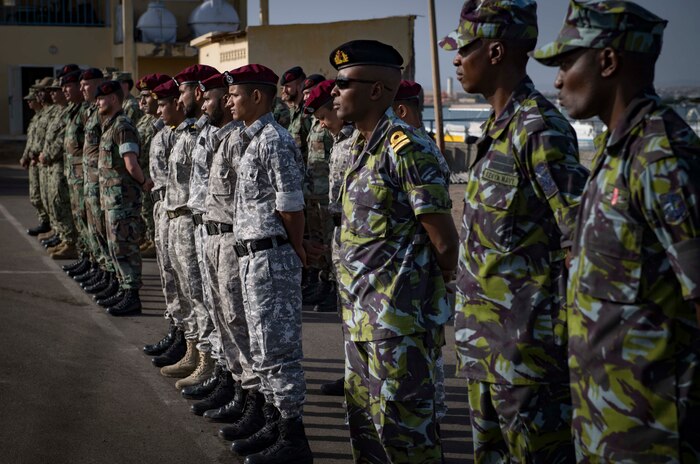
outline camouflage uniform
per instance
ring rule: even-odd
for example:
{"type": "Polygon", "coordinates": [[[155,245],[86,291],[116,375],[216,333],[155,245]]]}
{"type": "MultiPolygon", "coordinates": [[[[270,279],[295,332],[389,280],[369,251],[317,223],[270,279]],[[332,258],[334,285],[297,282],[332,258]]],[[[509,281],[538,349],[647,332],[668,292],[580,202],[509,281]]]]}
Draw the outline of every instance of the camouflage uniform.
{"type": "MultiPolygon", "coordinates": [[[[45,164],[39,163],[39,172],[41,199],[50,221],[52,230],[58,235],[60,227],[57,223],[55,213],[52,206],[52,200],[50,195],[51,191],[51,167],[45,164]]],[[[37,153],[40,154],[44,151],[44,147],[49,133],[49,129],[52,125],[57,113],[61,112],[62,108],[56,104],[47,105],[44,116],[41,133],[39,134],[40,138],[36,141],[37,153]]]]}
{"type": "Polygon", "coordinates": [[[30,163],[38,158],[38,153],[36,150],[37,140],[40,135],[44,109],[42,108],[33,115],[27,130],[27,140],[23,154],[21,159],[30,162],[28,170],[29,184],[29,198],[32,205],[36,210],[38,219],[40,224],[48,224],[50,220],[42,201],[41,194],[41,188],[39,176],[39,166],[30,163]]]}
{"type": "Polygon", "coordinates": [[[350,124],[346,124],[334,138],[334,143],[332,147],[329,162],[329,204],[328,209],[335,226],[333,232],[332,247],[332,255],[333,269],[335,280],[338,280],[340,261],[339,248],[340,250],[340,223],[342,211],[342,205],[340,194],[346,170],[350,164],[350,152],[356,136],[354,126],[350,124]]]}
{"type": "Polygon", "coordinates": [[[121,289],[137,289],[141,287],[142,264],[139,243],[144,229],[140,218],[142,189],[138,182],[128,173],[123,156],[127,153],[134,153],[138,158],[140,151],[138,132],[128,117],[121,112],[103,122],[99,151],[99,182],[101,206],[104,212],[108,247],[112,261],[115,265],[121,289]]]}
{"type": "Polygon", "coordinates": [[[273,114],[275,121],[286,129],[289,127],[291,117],[288,105],[282,101],[280,97],[275,97],[273,104],[273,114]]]}
{"type": "Polygon", "coordinates": [[[209,341],[199,337],[206,331],[200,325],[211,324],[203,299],[202,277],[197,259],[195,240],[195,226],[191,212],[187,207],[192,167],[192,152],[202,125],[193,119],[186,119],[176,130],[179,134],[168,160],[168,175],[163,208],[169,218],[167,248],[181,294],[185,298],[180,298],[181,303],[185,300],[190,304],[191,314],[185,328],[185,339],[198,341],[197,350],[202,351],[210,351],[209,341]]]}
{"type": "Polygon", "coordinates": [[[124,98],[122,105],[123,110],[124,114],[128,117],[133,125],[137,127],[141,119],[144,115],[143,111],[141,110],[137,99],[131,94],[126,94],[124,98]]]}
{"type": "Polygon", "coordinates": [[[353,455],[356,462],[442,462],[442,449],[436,426],[436,392],[437,362],[444,344],[444,325],[451,317],[445,284],[427,234],[416,217],[422,214],[450,214],[451,203],[448,191],[449,173],[443,171],[436,146],[421,137],[389,108],[377,124],[369,141],[359,134],[352,148],[351,164],[346,173],[342,190],[342,206],[339,286],[346,340],[345,394],[353,455]]]}
{"type": "MultiPolygon", "coordinates": [[[[150,148],[151,142],[156,131],[154,125],[156,119],[154,116],[143,114],[136,125],[141,143],[141,152],[139,158],[139,163],[145,178],[150,178],[149,162],[150,148]]],[[[153,210],[153,201],[151,195],[144,194],[142,200],[142,209],[141,216],[144,223],[144,239],[150,241],[154,241],[155,229],[153,210]]]]}
{"type": "Polygon", "coordinates": [[[156,248],[156,254],[166,306],[164,317],[170,320],[185,332],[192,333],[196,332],[196,321],[193,315],[191,305],[189,301],[182,292],[168,251],[169,235],[169,219],[164,208],[164,199],[169,169],[168,163],[171,151],[177,140],[189,126],[184,122],[176,128],[164,126],[162,120],[158,119],[154,124],[155,133],[151,142],[149,157],[149,169],[154,185],[150,193],[154,203],[154,219],[155,229],[154,240],[156,248]]]}
{"type": "Polygon", "coordinates": [[[107,272],[114,273],[115,269],[111,259],[107,242],[107,232],[105,226],[105,218],[100,199],[99,159],[100,145],[102,130],[99,113],[95,104],[91,104],[86,114],[87,118],[85,124],[85,140],[83,152],[84,194],[86,209],[86,215],[89,234],[90,246],[93,256],[102,270],[107,272]]]}
{"type": "Polygon", "coordinates": [[[87,101],[77,105],[73,104],[70,109],[66,125],[64,140],[65,155],[64,170],[69,190],[71,208],[76,231],[78,248],[84,253],[90,253],[84,193],[83,150],[85,135],[85,126],[86,114],[90,105],[87,101]]]}
{"type": "Polygon", "coordinates": [[[242,297],[238,258],[235,253],[236,240],[233,231],[233,214],[235,195],[236,171],[239,155],[238,149],[240,122],[231,122],[219,130],[215,136],[216,150],[212,159],[209,182],[205,204],[204,220],[208,231],[206,250],[206,263],[210,280],[212,303],[215,315],[214,322],[221,337],[223,361],[235,380],[242,383],[244,389],[259,389],[260,381],[252,369],[252,359],[250,353],[250,341],[242,297]]]}
{"type": "Polygon", "coordinates": [[[77,236],[73,222],[70,198],[68,186],[64,172],[64,137],[70,111],[75,104],[63,106],[55,105],[56,110],[52,120],[48,126],[42,151],[47,163],[47,198],[50,216],[55,223],[55,231],[66,244],[75,245],[77,236]]]}
{"type": "MultiPolygon", "coordinates": [[[[577,217],[568,290],[568,344],[573,406],[573,433],[578,462],[700,463],[700,334],[695,306],[700,302],[700,169],[700,139],[679,115],[662,103],[651,87],[631,100],[611,131],[605,132],[596,139],[598,149],[577,217]]],[[[564,27],[557,40],[534,53],[544,64],[556,64],[558,55],[578,47],[623,49],[623,56],[635,59],[645,54],[651,59],[660,52],[665,21],[631,2],[571,3],[564,27]]]]}
{"type": "Polygon", "coordinates": [[[202,217],[205,210],[205,202],[209,178],[209,171],[213,154],[215,150],[215,138],[218,128],[208,123],[202,127],[197,137],[191,156],[192,167],[189,188],[189,197],[187,201],[187,206],[192,212],[195,221],[194,232],[194,242],[201,279],[203,304],[206,311],[206,320],[198,318],[199,341],[198,350],[203,351],[210,351],[213,359],[218,363],[223,357],[221,342],[221,336],[214,321],[216,317],[212,301],[210,280],[206,261],[206,250],[207,232],[202,217]]]}
{"type": "Polygon", "coordinates": [[[287,129],[292,136],[295,144],[300,151],[305,166],[308,152],[307,140],[311,127],[311,118],[304,114],[303,108],[303,104],[299,104],[301,105],[289,107],[290,121],[287,129]]]}
{"type": "Polygon", "coordinates": [[[303,355],[301,329],[301,261],[289,243],[277,245],[277,241],[286,240],[286,229],[276,211],[299,211],[303,210],[302,169],[300,155],[289,133],[274,121],[272,113],[268,113],[241,132],[241,157],[238,165],[234,217],[234,235],[249,251],[250,243],[266,239],[274,242],[272,248],[238,256],[246,320],[248,324],[253,371],[260,377],[261,391],[269,404],[274,404],[285,419],[301,416],[306,389],[301,360],[303,355]]]}
{"type": "Polygon", "coordinates": [[[328,210],[329,192],[329,160],[333,142],[333,138],[328,130],[324,129],[316,118],[311,118],[313,122],[307,139],[308,155],[306,167],[306,174],[304,184],[304,197],[306,205],[306,226],[307,234],[310,239],[328,246],[328,253],[322,257],[318,265],[322,277],[327,280],[332,278],[332,261],[330,248],[334,226],[328,210]]]}

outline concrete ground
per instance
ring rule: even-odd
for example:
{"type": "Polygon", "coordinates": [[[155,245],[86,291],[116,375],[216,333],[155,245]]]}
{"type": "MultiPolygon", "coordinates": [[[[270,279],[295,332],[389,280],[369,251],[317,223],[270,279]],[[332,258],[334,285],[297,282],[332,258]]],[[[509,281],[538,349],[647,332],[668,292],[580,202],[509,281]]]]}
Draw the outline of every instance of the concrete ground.
{"type": "MultiPolygon", "coordinates": [[[[238,459],[229,452],[227,443],[217,437],[218,426],[189,413],[190,402],[181,397],[172,380],[161,376],[141,350],[142,345],[159,340],[167,328],[162,316],[164,305],[154,259],[144,260],[143,315],[116,319],[107,315],[59,267],[66,262],[52,261],[35,239],[26,235],[25,229],[36,225],[36,217],[27,197],[27,171],[5,165],[0,168],[0,362],[0,462],[28,464],[135,463],[236,463],[238,459]]],[[[317,314],[305,307],[303,328],[304,366],[308,390],[304,419],[316,463],[352,463],[341,398],[320,396],[319,385],[343,375],[342,336],[338,317],[334,314],[317,314]]],[[[471,446],[465,384],[454,377],[453,331],[449,329],[445,357],[449,413],[441,426],[448,463],[471,462],[471,446]]],[[[461,187],[455,186],[453,195],[456,213],[461,212],[461,187]]]]}

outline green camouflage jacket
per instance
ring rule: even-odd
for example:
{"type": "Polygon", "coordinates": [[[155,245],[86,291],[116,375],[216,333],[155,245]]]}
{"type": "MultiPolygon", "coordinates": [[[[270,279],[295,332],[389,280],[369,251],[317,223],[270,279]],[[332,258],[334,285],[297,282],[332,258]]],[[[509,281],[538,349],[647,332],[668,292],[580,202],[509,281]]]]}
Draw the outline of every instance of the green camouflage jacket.
{"type": "Polygon", "coordinates": [[[273,116],[276,122],[282,126],[286,129],[290,126],[290,114],[289,107],[279,97],[275,97],[273,104],[273,116]]]}
{"type": "Polygon", "coordinates": [[[316,118],[312,118],[313,122],[307,140],[307,144],[308,152],[304,184],[304,195],[305,199],[320,200],[324,202],[328,200],[329,183],[329,162],[331,150],[333,146],[333,138],[329,131],[323,128],[320,123],[316,118]]]}
{"type": "Polygon", "coordinates": [[[626,457],[637,462],[698,462],[700,455],[700,333],[693,303],[700,301],[700,140],[684,120],[649,90],[632,101],[613,132],[601,134],[591,177],[586,187],[577,220],[568,294],[569,355],[574,411],[574,428],[592,454],[602,454],[605,449],[619,452],[620,462],[626,457]],[[693,456],[681,455],[679,440],[696,446],[693,456]],[[679,430],[685,420],[686,430],[679,430]]]}
{"type": "Polygon", "coordinates": [[[306,164],[308,149],[307,144],[307,140],[311,127],[311,118],[304,114],[303,109],[303,103],[290,109],[290,122],[287,129],[292,136],[298,149],[300,150],[305,166],[306,164]]]}
{"type": "Polygon", "coordinates": [[[70,103],[68,112],[64,138],[64,147],[66,155],[66,164],[82,164],[82,155],[85,138],[85,126],[86,114],[90,106],[88,102],[83,102],[79,104],[70,103]]]}
{"type": "Polygon", "coordinates": [[[131,120],[132,125],[137,127],[144,114],[140,108],[138,101],[133,95],[130,94],[125,96],[122,106],[124,114],[131,120]]]}
{"type": "Polygon", "coordinates": [[[572,127],[559,111],[536,90],[527,77],[515,90],[498,119],[492,114],[486,123],[476,159],[469,171],[463,213],[457,284],[457,310],[455,325],[458,369],[469,379],[495,383],[526,384],[567,381],[564,310],[562,303],[564,296],[563,267],[565,252],[573,230],[576,212],[588,172],[579,164],[576,137],[572,127]]]}
{"type": "Polygon", "coordinates": [[[150,177],[149,172],[149,157],[151,141],[156,132],[154,124],[157,118],[147,114],[143,114],[136,125],[136,126],[141,144],[141,151],[139,155],[139,164],[146,177],[150,177]]]}
{"type": "Polygon", "coordinates": [[[123,112],[119,113],[105,121],[102,127],[102,134],[99,147],[99,164],[100,200],[103,211],[119,209],[128,212],[141,206],[141,188],[134,178],[128,173],[123,155],[132,152],[138,156],[140,152],[140,145],[137,131],[129,119],[123,112]]]}
{"type": "Polygon", "coordinates": [[[48,124],[44,139],[44,143],[42,151],[48,164],[52,164],[63,161],[64,153],[64,136],[69,114],[70,105],[62,106],[58,105],[54,105],[55,110],[53,116],[48,124]]]}
{"type": "Polygon", "coordinates": [[[23,161],[31,161],[33,157],[32,153],[31,148],[34,143],[34,139],[36,136],[36,130],[39,119],[39,114],[37,111],[31,118],[27,128],[27,137],[24,150],[21,159],[23,161]]]}
{"type": "Polygon", "coordinates": [[[86,184],[97,185],[99,182],[99,169],[98,165],[100,146],[100,141],[102,134],[102,125],[96,104],[90,104],[84,115],[85,119],[85,141],[83,149],[83,170],[86,184]]]}
{"type": "Polygon", "coordinates": [[[377,125],[370,140],[358,135],[351,152],[352,161],[347,170],[341,191],[342,205],[339,286],[345,331],[353,341],[378,340],[428,331],[444,325],[451,317],[445,284],[428,236],[417,217],[427,213],[450,214],[451,204],[448,189],[449,175],[441,169],[435,144],[424,139],[412,128],[399,119],[390,107],[377,125]]]}

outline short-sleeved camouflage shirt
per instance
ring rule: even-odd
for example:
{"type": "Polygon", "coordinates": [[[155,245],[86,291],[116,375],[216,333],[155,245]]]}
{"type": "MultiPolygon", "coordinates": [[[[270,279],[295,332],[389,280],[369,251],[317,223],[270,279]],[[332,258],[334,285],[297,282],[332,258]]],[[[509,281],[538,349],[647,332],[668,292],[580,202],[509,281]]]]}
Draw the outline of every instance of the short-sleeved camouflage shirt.
{"type": "Polygon", "coordinates": [[[139,208],[141,203],[141,188],[137,181],[127,172],[124,154],[133,153],[138,157],[140,150],[140,144],[137,130],[131,122],[129,118],[121,112],[105,121],[102,127],[102,134],[99,149],[99,173],[101,206],[105,211],[118,209],[128,211],[139,208]]]}
{"type": "Polygon", "coordinates": [[[389,108],[378,123],[370,141],[358,134],[352,149],[352,161],[346,172],[342,192],[342,204],[339,289],[343,315],[344,329],[353,341],[372,341],[423,332],[443,326],[451,317],[445,284],[428,236],[417,217],[425,213],[450,214],[451,204],[448,189],[448,178],[441,168],[436,146],[423,138],[412,128],[406,124],[389,108]]]}
{"type": "Polygon", "coordinates": [[[612,132],[601,134],[591,177],[586,187],[577,219],[568,290],[569,364],[571,373],[576,443],[595,456],[618,451],[620,456],[634,456],[635,462],[697,462],[700,456],[700,332],[693,303],[700,300],[700,139],[680,116],[662,102],[651,89],[632,101],[612,132]],[[696,447],[692,458],[682,454],[688,445],[696,447]]]}
{"type": "Polygon", "coordinates": [[[457,308],[455,332],[459,371],[470,379],[494,383],[525,384],[567,381],[564,310],[562,305],[564,290],[564,258],[573,228],[579,200],[589,172],[579,164],[576,136],[571,126],[561,113],[536,90],[528,78],[517,86],[499,118],[493,113],[485,125],[476,160],[469,169],[462,222],[457,283],[457,308]]]}

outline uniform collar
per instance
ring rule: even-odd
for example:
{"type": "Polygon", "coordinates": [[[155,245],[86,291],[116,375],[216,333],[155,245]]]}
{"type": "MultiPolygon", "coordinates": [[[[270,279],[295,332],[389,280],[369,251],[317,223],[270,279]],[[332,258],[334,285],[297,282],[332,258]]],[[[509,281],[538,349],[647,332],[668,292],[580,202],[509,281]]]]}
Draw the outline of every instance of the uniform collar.
{"type": "Polygon", "coordinates": [[[111,126],[117,118],[123,114],[123,110],[119,110],[117,113],[110,118],[104,121],[103,125],[102,123],[103,132],[111,126]]]}
{"type": "Polygon", "coordinates": [[[241,123],[238,121],[231,121],[225,125],[218,130],[214,135],[215,139],[220,142],[222,140],[227,136],[234,130],[239,127],[241,127],[241,123]]]}
{"type": "Polygon", "coordinates": [[[242,132],[242,136],[248,140],[252,140],[267,124],[274,122],[273,114],[270,112],[262,116],[242,132]]]}
{"type": "Polygon", "coordinates": [[[400,120],[391,107],[389,106],[378,122],[367,143],[364,151],[367,151],[373,153],[379,144],[381,143],[388,132],[394,125],[399,125],[400,120]]]}
{"type": "Polygon", "coordinates": [[[337,143],[347,139],[351,137],[355,130],[355,129],[354,125],[350,124],[344,124],[340,131],[334,138],[335,143],[337,143]]]}
{"type": "Polygon", "coordinates": [[[484,125],[484,137],[488,137],[492,139],[498,139],[503,132],[508,126],[517,112],[518,112],[524,100],[535,91],[534,85],[529,77],[525,77],[516,87],[510,97],[501,115],[496,119],[494,110],[484,125]]]}
{"type": "Polygon", "coordinates": [[[187,118],[182,122],[174,129],[177,131],[182,131],[194,124],[195,120],[194,118],[187,118]]]}
{"type": "Polygon", "coordinates": [[[644,90],[630,102],[622,116],[618,125],[609,135],[607,139],[607,148],[609,152],[616,153],[620,151],[634,128],[650,113],[660,104],[660,98],[652,87],[644,90]]]}

